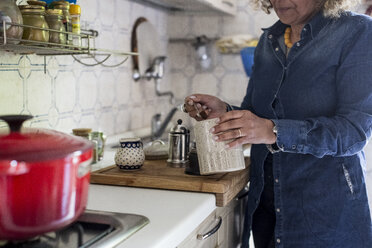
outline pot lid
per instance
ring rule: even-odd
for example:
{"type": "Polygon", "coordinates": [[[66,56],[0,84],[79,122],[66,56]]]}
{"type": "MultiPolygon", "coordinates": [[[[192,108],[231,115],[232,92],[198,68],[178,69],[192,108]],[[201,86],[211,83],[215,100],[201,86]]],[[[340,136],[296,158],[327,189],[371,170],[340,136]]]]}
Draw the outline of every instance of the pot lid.
{"type": "Polygon", "coordinates": [[[183,120],[179,119],[178,118],[177,123],[174,127],[171,128],[170,133],[177,134],[188,134],[190,132],[183,124],[182,126],[182,121],[183,120]]]}
{"type": "Polygon", "coordinates": [[[11,131],[5,134],[0,133],[0,160],[13,160],[29,162],[51,160],[64,158],[70,155],[75,154],[83,153],[88,150],[93,148],[93,144],[89,140],[53,130],[48,129],[26,128],[21,128],[23,121],[32,118],[32,116],[18,115],[12,115],[8,116],[0,116],[0,118],[8,123],[11,131]]]}

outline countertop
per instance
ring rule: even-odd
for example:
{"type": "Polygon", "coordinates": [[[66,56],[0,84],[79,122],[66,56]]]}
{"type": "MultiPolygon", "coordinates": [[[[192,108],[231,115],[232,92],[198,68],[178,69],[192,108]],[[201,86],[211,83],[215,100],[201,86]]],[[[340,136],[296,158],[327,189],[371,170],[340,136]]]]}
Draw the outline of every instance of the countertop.
{"type": "Polygon", "coordinates": [[[194,229],[216,208],[215,203],[215,198],[214,194],[184,192],[180,191],[162,190],[100,185],[90,185],[88,204],[87,209],[106,211],[130,213],[146,216],[151,222],[145,226],[126,240],[118,247],[133,248],[139,248],[143,247],[150,248],[173,248],[180,244],[188,235],[194,229]]]}
{"type": "MultiPolygon", "coordinates": [[[[113,186],[90,184],[89,195],[87,209],[137,214],[146,216],[151,222],[141,229],[126,240],[118,247],[133,248],[173,248],[180,244],[198,225],[216,209],[216,200],[214,194],[167,190],[150,189],[119,186],[113,186]]],[[[114,164],[114,157],[116,150],[110,147],[114,144],[118,144],[119,138],[138,137],[144,137],[148,133],[149,129],[142,129],[108,137],[103,160],[97,163],[92,165],[92,171],[97,170],[114,164]]]]}
{"type": "MultiPolygon", "coordinates": [[[[111,186],[91,184],[89,190],[89,195],[87,209],[137,214],[146,216],[151,222],[145,226],[126,240],[118,247],[133,248],[174,248],[184,240],[192,230],[194,230],[200,223],[216,209],[215,200],[215,194],[177,191],[138,188],[119,186],[111,186]]],[[[92,165],[92,171],[97,170],[114,164],[114,156],[117,149],[111,149],[112,145],[117,144],[120,138],[137,137],[144,137],[149,132],[148,128],[134,131],[108,137],[103,160],[97,163],[92,165]]]]}

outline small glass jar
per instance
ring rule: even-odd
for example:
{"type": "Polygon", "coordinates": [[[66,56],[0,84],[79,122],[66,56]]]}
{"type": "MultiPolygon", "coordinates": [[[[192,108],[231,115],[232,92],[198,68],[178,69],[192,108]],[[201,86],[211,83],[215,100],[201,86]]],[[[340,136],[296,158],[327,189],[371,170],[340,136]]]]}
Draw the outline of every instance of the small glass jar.
{"type": "Polygon", "coordinates": [[[74,135],[77,136],[79,136],[85,138],[89,140],[93,143],[94,147],[93,152],[93,163],[95,163],[99,161],[98,156],[98,140],[94,138],[91,128],[77,128],[72,130],[74,135]]]}
{"type": "Polygon", "coordinates": [[[46,20],[50,29],[56,30],[61,32],[54,32],[50,31],[49,42],[54,43],[62,44],[66,44],[66,33],[61,33],[66,31],[65,27],[63,23],[63,15],[62,10],[58,9],[48,9],[46,13],[46,20]]]}
{"type": "MultiPolygon", "coordinates": [[[[45,9],[43,6],[31,5],[21,5],[19,7],[21,11],[24,25],[27,25],[39,28],[45,29],[49,29],[49,27],[46,21],[45,16],[45,9]]],[[[45,30],[37,29],[36,28],[24,27],[24,30],[23,34],[22,39],[43,42],[48,42],[49,40],[49,31],[45,30]]],[[[28,42],[24,42],[22,43],[26,43],[28,42]]]]}
{"type": "MultiPolygon", "coordinates": [[[[70,13],[70,3],[66,1],[54,1],[52,6],[53,6],[54,9],[58,9],[62,10],[63,15],[63,19],[62,20],[64,25],[67,32],[72,32],[71,18],[70,13]]],[[[66,37],[66,44],[71,45],[73,42],[72,38],[73,40],[72,34],[67,34],[66,37]]]]}
{"type": "Polygon", "coordinates": [[[103,158],[104,153],[105,137],[103,133],[103,132],[96,131],[91,133],[91,140],[96,140],[97,142],[97,149],[98,161],[101,161],[103,158]]]}

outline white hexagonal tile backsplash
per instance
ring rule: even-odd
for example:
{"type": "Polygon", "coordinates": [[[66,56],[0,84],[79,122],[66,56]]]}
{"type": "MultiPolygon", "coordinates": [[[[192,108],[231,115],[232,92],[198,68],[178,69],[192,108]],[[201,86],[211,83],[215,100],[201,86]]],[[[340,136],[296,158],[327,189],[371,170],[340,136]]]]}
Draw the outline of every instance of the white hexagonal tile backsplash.
{"type": "MultiPolygon", "coordinates": [[[[145,80],[134,82],[132,78],[132,57],[122,65],[114,68],[98,66],[92,67],[81,65],[70,56],[47,57],[32,55],[17,55],[0,51],[0,114],[31,114],[37,117],[31,122],[33,126],[48,127],[67,132],[76,127],[88,127],[101,130],[109,135],[135,128],[149,127],[153,115],[157,113],[166,114],[171,107],[167,96],[161,97],[156,96],[154,82],[145,80]]],[[[212,43],[211,48],[212,67],[203,71],[198,65],[194,48],[191,41],[202,34],[210,38],[216,38],[228,35],[247,34],[258,37],[261,33],[261,28],[270,26],[276,19],[275,15],[267,15],[260,11],[253,10],[246,0],[238,0],[238,11],[236,17],[181,13],[174,14],[129,0],[78,0],[82,8],[81,23],[82,27],[96,29],[100,33],[96,43],[97,47],[118,50],[129,50],[133,25],[138,17],[146,17],[156,29],[161,40],[161,48],[168,51],[164,79],[160,83],[161,91],[173,90],[177,103],[182,102],[184,97],[195,92],[214,94],[237,105],[241,102],[249,79],[245,75],[239,54],[222,55],[218,53],[212,43]],[[169,42],[169,38],[186,38],[179,43],[169,42]]],[[[122,56],[107,60],[109,65],[122,61],[122,56]]],[[[5,124],[0,122],[0,128],[4,128],[5,124]]],[[[149,47],[153,43],[149,39],[149,47]]]]}

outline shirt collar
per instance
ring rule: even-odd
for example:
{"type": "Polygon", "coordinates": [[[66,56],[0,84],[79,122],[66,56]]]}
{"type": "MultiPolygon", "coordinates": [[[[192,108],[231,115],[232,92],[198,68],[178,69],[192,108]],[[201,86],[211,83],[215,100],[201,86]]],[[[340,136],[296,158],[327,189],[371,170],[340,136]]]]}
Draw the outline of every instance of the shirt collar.
{"type": "MultiPolygon", "coordinates": [[[[331,19],[327,17],[324,17],[323,13],[324,12],[320,11],[303,27],[307,29],[310,31],[310,32],[312,39],[319,33],[324,26],[326,26],[331,19]]],[[[268,28],[264,28],[261,30],[266,31],[268,31],[270,35],[271,34],[278,37],[279,36],[283,34],[285,30],[288,25],[284,24],[279,19],[275,24],[268,28]]]]}

